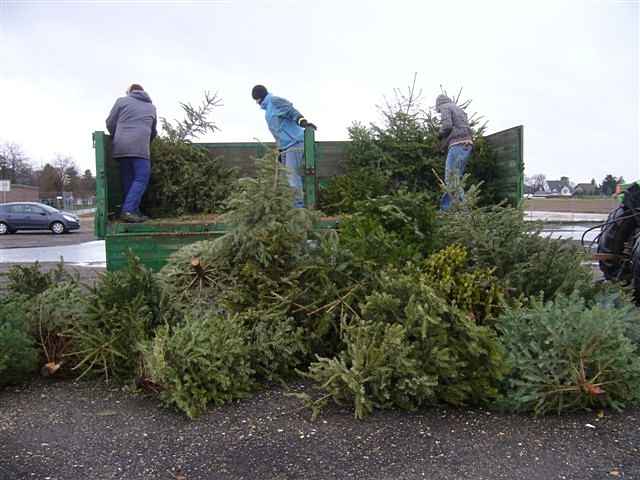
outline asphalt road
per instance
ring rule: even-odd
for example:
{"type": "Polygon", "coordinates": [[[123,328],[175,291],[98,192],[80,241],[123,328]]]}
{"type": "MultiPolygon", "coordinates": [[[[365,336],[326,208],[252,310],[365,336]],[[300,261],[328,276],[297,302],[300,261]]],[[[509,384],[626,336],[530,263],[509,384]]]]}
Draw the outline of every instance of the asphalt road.
{"type": "Polygon", "coordinates": [[[93,217],[81,217],[79,230],[59,235],[55,235],[50,231],[19,231],[14,234],[9,234],[0,236],[0,249],[13,248],[45,247],[54,246],[72,245],[92,241],[96,239],[93,232],[93,217]]]}
{"type": "Polygon", "coordinates": [[[0,476],[1,480],[44,479],[54,480],[115,479],[155,480],[330,479],[412,480],[417,479],[502,479],[553,480],[640,479],[640,408],[598,416],[596,412],[538,418],[525,415],[502,414],[479,409],[434,408],[414,413],[379,412],[362,421],[355,420],[351,410],[331,407],[313,422],[297,400],[278,388],[270,388],[250,399],[213,409],[195,421],[159,405],[158,399],[134,395],[102,383],[40,380],[21,387],[12,387],[0,392],[0,476]]]}

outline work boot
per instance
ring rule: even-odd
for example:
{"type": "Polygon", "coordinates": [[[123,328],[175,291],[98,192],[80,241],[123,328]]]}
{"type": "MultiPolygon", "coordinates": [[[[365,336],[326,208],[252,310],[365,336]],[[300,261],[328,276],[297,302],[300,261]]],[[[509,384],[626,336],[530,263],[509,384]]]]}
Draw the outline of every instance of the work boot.
{"type": "Polygon", "coordinates": [[[120,216],[121,220],[127,223],[142,223],[146,220],[143,217],[135,213],[131,212],[123,212],[120,216]]]}
{"type": "Polygon", "coordinates": [[[146,221],[150,219],[150,217],[144,214],[139,210],[138,210],[134,213],[137,215],[144,221],[146,221]]]}

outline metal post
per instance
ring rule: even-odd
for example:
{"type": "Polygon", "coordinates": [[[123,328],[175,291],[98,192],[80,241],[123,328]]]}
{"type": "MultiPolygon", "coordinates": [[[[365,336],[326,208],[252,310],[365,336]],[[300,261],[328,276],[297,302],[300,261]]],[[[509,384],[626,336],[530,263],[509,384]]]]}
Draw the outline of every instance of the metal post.
{"type": "Polygon", "coordinates": [[[304,189],[304,200],[306,208],[317,208],[317,192],[318,188],[317,175],[316,152],[315,137],[315,129],[307,127],[304,133],[304,177],[303,181],[304,189]]]}
{"type": "Polygon", "coordinates": [[[93,133],[93,141],[95,150],[96,168],[96,211],[94,221],[94,228],[96,237],[103,239],[105,237],[107,226],[108,204],[108,193],[106,171],[106,155],[105,134],[101,131],[97,131],[93,133]]]}

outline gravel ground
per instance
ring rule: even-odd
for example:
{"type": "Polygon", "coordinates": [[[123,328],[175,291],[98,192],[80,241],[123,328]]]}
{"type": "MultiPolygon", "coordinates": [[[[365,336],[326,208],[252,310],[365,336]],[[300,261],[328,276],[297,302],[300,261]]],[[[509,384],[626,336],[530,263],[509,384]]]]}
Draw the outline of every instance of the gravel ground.
{"type": "Polygon", "coordinates": [[[539,418],[496,413],[482,410],[431,409],[415,413],[380,412],[362,421],[355,420],[348,409],[330,408],[314,423],[298,401],[277,388],[268,389],[250,399],[214,409],[195,421],[161,406],[153,397],[132,395],[126,391],[100,383],[39,380],[25,386],[8,388],[0,393],[0,479],[36,479],[63,480],[84,479],[150,479],[187,480],[210,479],[455,479],[554,479],[581,480],[615,478],[640,479],[640,409],[605,414],[587,413],[539,418]]]}

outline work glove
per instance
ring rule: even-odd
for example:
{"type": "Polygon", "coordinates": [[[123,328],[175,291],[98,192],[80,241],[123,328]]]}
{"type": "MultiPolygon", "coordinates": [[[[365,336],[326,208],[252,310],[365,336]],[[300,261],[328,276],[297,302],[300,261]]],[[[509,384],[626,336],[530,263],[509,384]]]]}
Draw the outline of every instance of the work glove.
{"type": "Polygon", "coordinates": [[[303,128],[307,128],[307,127],[317,130],[317,128],[313,123],[309,122],[303,117],[301,117],[298,121],[298,125],[303,128]]]}

